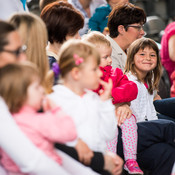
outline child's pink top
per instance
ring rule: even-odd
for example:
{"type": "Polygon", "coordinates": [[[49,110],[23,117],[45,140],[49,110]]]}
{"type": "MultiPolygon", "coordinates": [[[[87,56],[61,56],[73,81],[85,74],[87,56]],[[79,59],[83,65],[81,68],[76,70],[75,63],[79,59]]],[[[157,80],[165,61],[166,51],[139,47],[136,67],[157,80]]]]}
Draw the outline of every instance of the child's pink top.
{"type": "MultiPolygon", "coordinates": [[[[20,128],[26,135],[36,146],[42,150],[50,157],[60,164],[62,163],[61,157],[55,152],[54,147],[54,143],[57,142],[65,143],[65,142],[74,140],[77,136],[75,125],[72,119],[64,113],[62,112],[61,108],[58,107],[51,111],[47,112],[39,113],[35,111],[30,107],[29,106],[25,106],[18,112],[20,113],[15,113],[13,116],[17,124],[20,128]]],[[[6,169],[12,172],[20,172],[19,168],[14,163],[5,152],[2,151],[2,153],[1,162],[6,169]]],[[[20,139],[15,141],[20,142],[20,139]]],[[[7,138],[10,139],[12,138],[7,138]]]]}
{"type": "MultiPolygon", "coordinates": [[[[100,67],[101,70],[103,74],[104,75],[100,78],[103,80],[107,82],[109,78],[111,78],[113,82],[113,86],[111,94],[112,94],[113,100],[113,104],[121,103],[125,102],[129,102],[135,99],[136,99],[138,91],[137,86],[134,82],[128,80],[127,76],[123,74],[122,70],[118,68],[114,69],[112,69],[112,66],[108,66],[104,67],[100,67]]],[[[104,88],[100,85],[99,87],[95,92],[99,93],[99,90],[104,88]]]]}
{"type": "MultiPolygon", "coordinates": [[[[173,62],[170,58],[168,48],[168,43],[171,36],[175,35],[175,22],[173,22],[169,24],[164,31],[164,35],[162,36],[161,43],[161,53],[160,51],[161,56],[161,60],[162,64],[165,68],[167,71],[169,75],[169,79],[172,73],[175,69],[175,62],[173,62]]],[[[172,82],[170,78],[171,83],[172,85],[172,82]]],[[[173,47],[172,49],[174,49],[173,47]]]]}
{"type": "Polygon", "coordinates": [[[175,70],[171,75],[171,77],[170,77],[172,81],[172,85],[170,91],[170,93],[171,97],[175,97],[175,70]]]}

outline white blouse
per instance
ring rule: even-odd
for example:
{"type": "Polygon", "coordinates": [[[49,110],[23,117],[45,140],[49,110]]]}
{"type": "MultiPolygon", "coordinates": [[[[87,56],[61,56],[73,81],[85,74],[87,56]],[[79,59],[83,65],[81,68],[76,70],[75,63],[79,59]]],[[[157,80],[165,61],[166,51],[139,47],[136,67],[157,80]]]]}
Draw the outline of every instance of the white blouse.
{"type": "Polygon", "coordinates": [[[129,80],[130,80],[136,83],[138,88],[138,94],[136,99],[132,101],[131,102],[131,109],[137,120],[137,122],[141,122],[147,120],[154,120],[158,119],[156,115],[156,111],[154,106],[153,103],[154,96],[156,95],[156,91],[153,92],[153,94],[149,94],[149,93],[146,87],[142,82],[138,81],[137,77],[130,73],[128,74],[127,75],[129,80]]]}

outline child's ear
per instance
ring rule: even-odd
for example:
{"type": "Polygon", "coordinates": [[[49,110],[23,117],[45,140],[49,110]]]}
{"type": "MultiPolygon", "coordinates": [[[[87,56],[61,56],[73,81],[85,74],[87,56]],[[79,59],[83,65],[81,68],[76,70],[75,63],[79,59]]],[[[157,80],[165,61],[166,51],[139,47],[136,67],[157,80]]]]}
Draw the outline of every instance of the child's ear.
{"type": "Polygon", "coordinates": [[[126,32],[126,31],[123,25],[119,25],[118,27],[118,31],[121,35],[122,34],[125,32],[126,32]]]}
{"type": "Polygon", "coordinates": [[[78,80],[80,76],[80,71],[78,67],[74,67],[71,72],[71,74],[74,80],[78,80]]]}

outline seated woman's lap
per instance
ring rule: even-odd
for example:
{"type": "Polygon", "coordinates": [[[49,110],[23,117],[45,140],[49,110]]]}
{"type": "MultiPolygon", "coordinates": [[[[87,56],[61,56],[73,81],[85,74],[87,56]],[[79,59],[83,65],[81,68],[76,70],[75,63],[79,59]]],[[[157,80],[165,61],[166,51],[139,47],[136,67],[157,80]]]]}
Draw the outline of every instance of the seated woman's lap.
{"type": "Polygon", "coordinates": [[[175,160],[175,150],[171,145],[164,143],[158,143],[153,145],[141,152],[137,154],[137,159],[140,166],[142,168],[149,171],[150,172],[149,175],[170,175],[172,170],[173,164],[175,160]]]}
{"type": "Polygon", "coordinates": [[[174,119],[173,121],[175,121],[175,102],[175,98],[165,98],[167,99],[158,100],[154,101],[154,106],[157,112],[163,115],[163,116],[160,117],[165,117],[164,119],[166,119],[166,117],[164,116],[168,116],[170,120],[174,119]]]}
{"type": "MultiPolygon", "coordinates": [[[[153,120],[155,121],[142,122],[138,123],[138,145],[137,150],[138,154],[137,155],[139,166],[150,171],[155,174],[159,174],[164,171],[171,172],[172,168],[172,165],[175,160],[175,123],[167,120],[153,120]],[[159,166],[164,163],[165,165],[161,167],[159,166]],[[153,162],[154,159],[154,164],[153,162]]],[[[119,133],[117,149],[117,154],[123,158],[123,148],[120,127],[119,129],[119,133]]]]}
{"type": "Polygon", "coordinates": [[[174,113],[174,118],[170,117],[166,115],[161,114],[157,114],[158,118],[159,119],[163,119],[170,120],[174,122],[175,122],[175,115],[174,113]]]}

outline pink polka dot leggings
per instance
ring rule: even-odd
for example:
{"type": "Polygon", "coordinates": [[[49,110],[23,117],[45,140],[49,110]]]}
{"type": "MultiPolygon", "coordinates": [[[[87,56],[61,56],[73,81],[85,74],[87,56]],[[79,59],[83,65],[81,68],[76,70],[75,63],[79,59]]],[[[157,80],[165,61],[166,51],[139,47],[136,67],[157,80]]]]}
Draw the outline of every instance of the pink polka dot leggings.
{"type": "MultiPolygon", "coordinates": [[[[133,115],[128,119],[126,119],[124,123],[121,125],[122,135],[123,146],[124,154],[125,161],[129,159],[133,159],[136,160],[137,148],[137,129],[136,120],[134,116],[133,115]]],[[[117,134],[114,139],[107,143],[107,150],[112,152],[115,153],[116,153],[116,148],[117,144],[118,134],[117,134]]]]}

